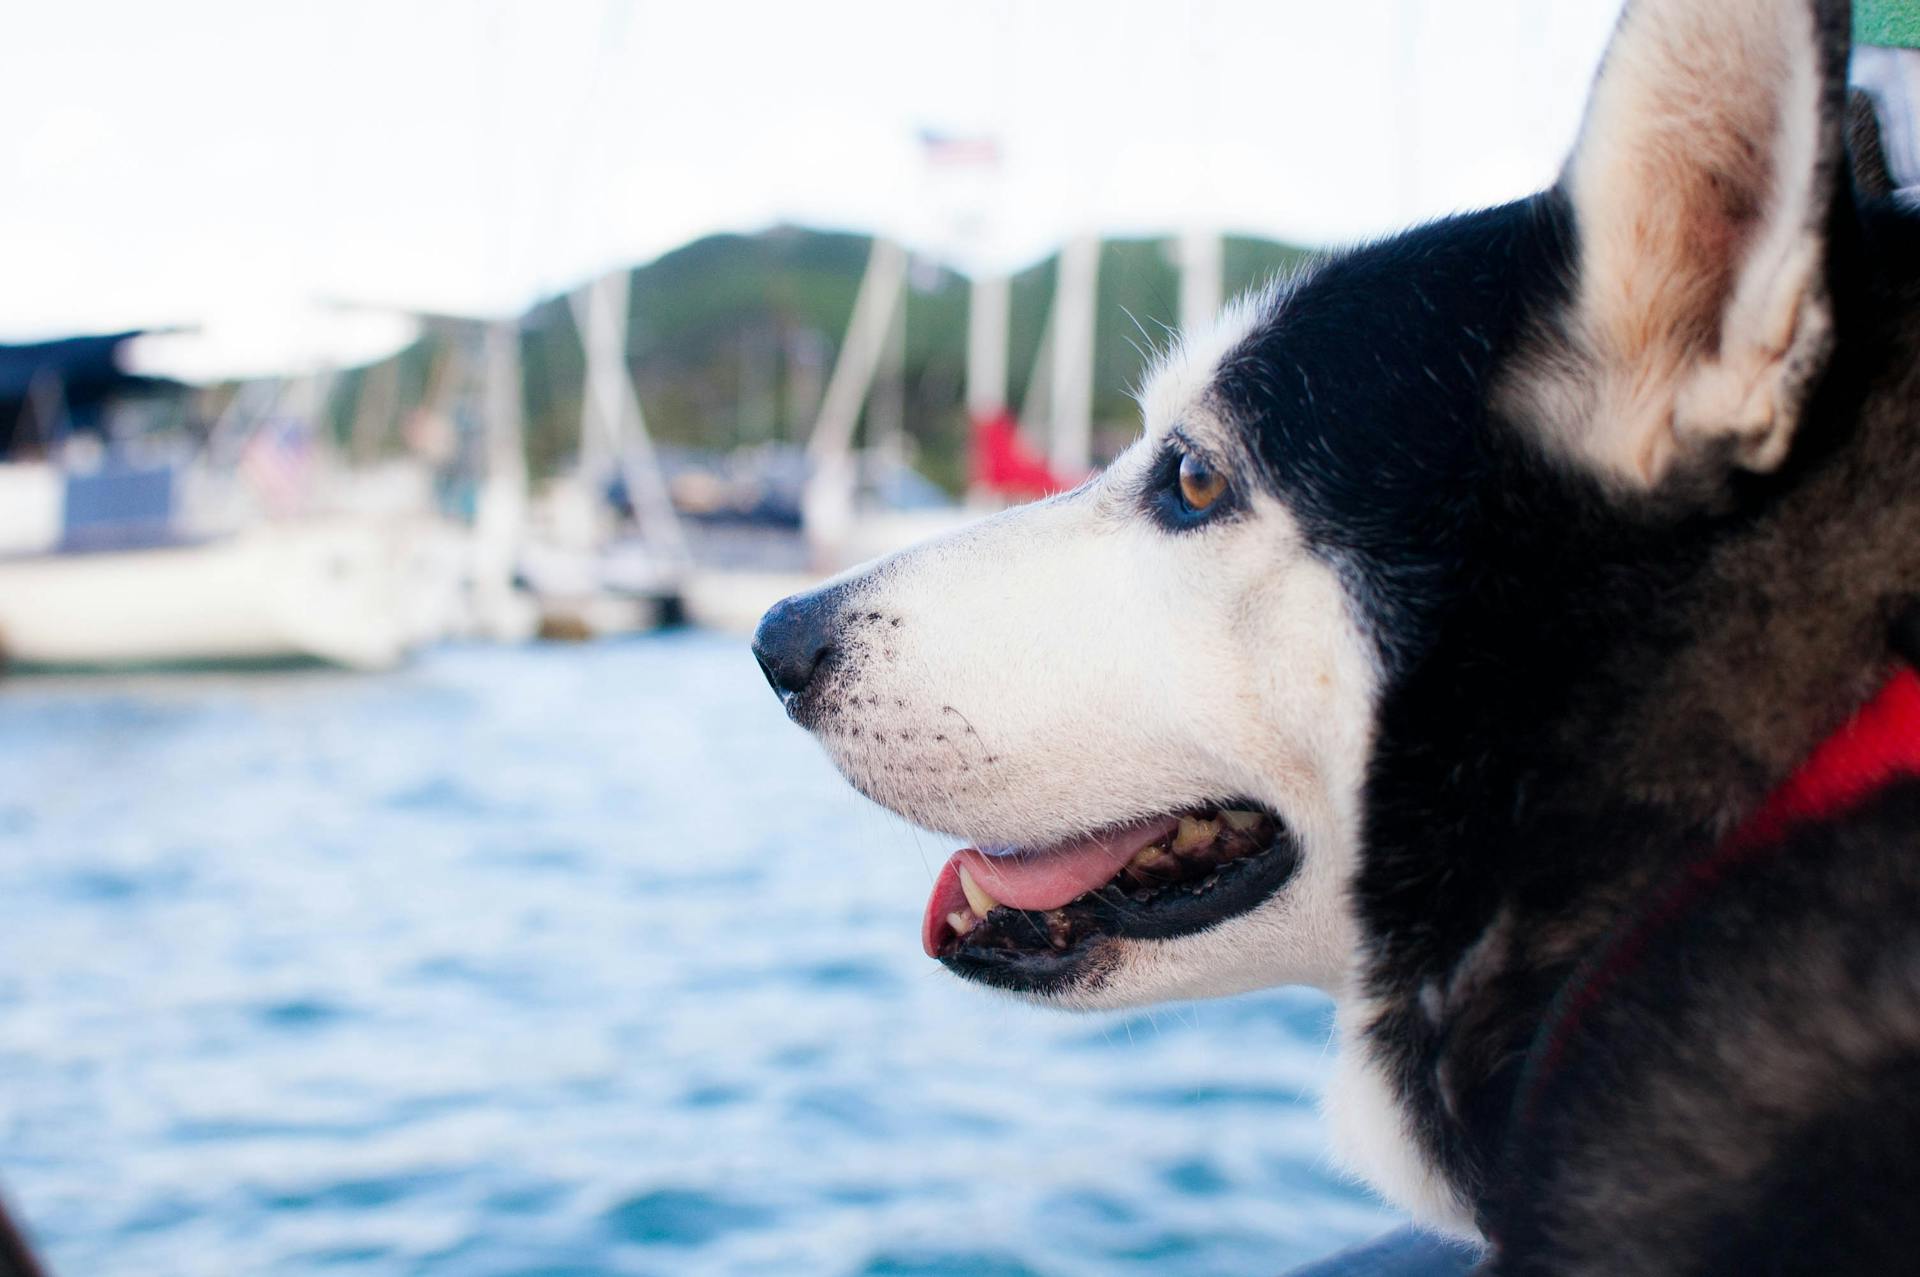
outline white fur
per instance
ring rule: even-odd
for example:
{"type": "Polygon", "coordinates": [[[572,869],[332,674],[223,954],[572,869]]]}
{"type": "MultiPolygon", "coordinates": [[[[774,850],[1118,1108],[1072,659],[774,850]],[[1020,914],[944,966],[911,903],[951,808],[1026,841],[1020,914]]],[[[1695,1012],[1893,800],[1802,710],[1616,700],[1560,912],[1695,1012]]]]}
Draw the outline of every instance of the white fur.
{"type": "Polygon", "coordinates": [[[1407,1118],[1386,1076],[1373,1057],[1363,1031],[1374,1015],[1363,999],[1342,999],[1335,1012],[1336,1068],[1322,1100],[1337,1160],[1426,1227],[1466,1240],[1479,1241],[1470,1205],[1422,1152],[1408,1129],[1407,1118]]]}
{"type": "Polygon", "coordinates": [[[1220,370],[1221,362],[1239,346],[1262,316],[1280,306],[1291,282],[1278,280],[1266,290],[1245,294],[1229,302],[1211,324],[1200,331],[1185,333],[1148,374],[1137,396],[1149,440],[1156,437],[1205,399],[1220,370]]]}

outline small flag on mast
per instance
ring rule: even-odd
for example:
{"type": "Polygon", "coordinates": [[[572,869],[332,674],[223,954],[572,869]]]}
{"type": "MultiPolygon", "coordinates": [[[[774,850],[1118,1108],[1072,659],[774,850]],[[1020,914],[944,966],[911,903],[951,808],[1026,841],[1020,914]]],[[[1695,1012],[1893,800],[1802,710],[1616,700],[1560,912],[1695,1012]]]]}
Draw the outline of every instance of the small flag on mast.
{"type": "Polygon", "coordinates": [[[1000,159],[999,145],[996,139],[987,135],[964,135],[923,128],[920,135],[924,156],[929,163],[942,166],[997,166],[1000,159]]]}

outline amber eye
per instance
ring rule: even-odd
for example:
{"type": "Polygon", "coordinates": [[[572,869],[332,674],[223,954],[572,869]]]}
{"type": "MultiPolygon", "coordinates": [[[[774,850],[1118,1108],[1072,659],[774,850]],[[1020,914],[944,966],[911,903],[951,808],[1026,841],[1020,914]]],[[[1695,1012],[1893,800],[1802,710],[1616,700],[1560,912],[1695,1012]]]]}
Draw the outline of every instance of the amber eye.
{"type": "Polygon", "coordinates": [[[1197,513],[1206,510],[1218,500],[1226,488],[1226,478],[1214,470],[1204,461],[1190,453],[1182,457],[1178,473],[1181,495],[1188,508],[1197,513]]]}

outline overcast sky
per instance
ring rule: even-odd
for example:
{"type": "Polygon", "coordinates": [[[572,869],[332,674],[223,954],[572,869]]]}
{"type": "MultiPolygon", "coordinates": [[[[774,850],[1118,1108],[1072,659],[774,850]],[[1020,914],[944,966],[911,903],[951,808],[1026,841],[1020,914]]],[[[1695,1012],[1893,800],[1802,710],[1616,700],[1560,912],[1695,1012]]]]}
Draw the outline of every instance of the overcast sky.
{"type": "Polygon", "coordinates": [[[1568,144],[1618,0],[1156,0],[788,0],[555,0],[518,4],[476,0],[222,0],[61,3],[0,6],[0,41],[10,54],[0,93],[0,340],[146,324],[199,324],[201,335],[161,353],[175,369],[204,375],[302,361],[364,358],[405,335],[380,317],[315,310],[325,298],[504,314],[609,266],[640,262],[704,232],[790,222],[885,231],[970,262],[1021,263],[1073,231],[1161,232],[1192,224],[1330,243],[1380,232],[1419,216],[1498,201],[1550,181],[1568,144]],[[928,169],[916,138],[921,128],[998,136],[1004,158],[996,181],[928,169]]]}

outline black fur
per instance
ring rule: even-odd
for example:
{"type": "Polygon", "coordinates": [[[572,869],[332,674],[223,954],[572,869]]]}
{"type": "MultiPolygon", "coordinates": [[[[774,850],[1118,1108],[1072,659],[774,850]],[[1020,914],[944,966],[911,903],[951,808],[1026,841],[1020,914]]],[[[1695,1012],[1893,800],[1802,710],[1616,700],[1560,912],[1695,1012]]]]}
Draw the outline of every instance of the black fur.
{"type": "Polygon", "coordinates": [[[1763,854],[1737,864],[1705,903],[1655,930],[1625,974],[1584,1017],[1572,1047],[1544,1082],[1532,1116],[1518,1119],[1493,1229],[1502,1253],[1493,1271],[1511,1276],[1644,1273],[1845,1274],[1909,1272],[1915,1262],[1913,1204],[1920,1189],[1920,851],[1920,782],[1908,780],[1842,817],[1803,829],[1763,854]],[[1595,1168],[1605,1168],[1608,1192],[1594,1192],[1595,1168]]]}
{"type": "MultiPolygon", "coordinates": [[[[1476,1134],[1504,1116],[1503,1078],[1484,1078],[1460,1121],[1428,1084],[1444,1054],[1462,1025],[1432,1026],[1411,1004],[1422,982],[1441,979],[1486,930],[1516,884],[1532,908],[1562,910],[1591,883],[1593,850],[1670,833],[1670,824],[1635,812],[1612,812],[1598,825],[1581,788],[1585,731],[1568,728],[1583,703],[1617,703],[1606,661],[1636,629],[1651,659],[1686,636],[1686,619],[1664,604],[1703,561],[1712,530],[1609,498],[1594,479],[1544,457],[1524,430],[1493,413],[1491,389],[1541,316],[1565,298],[1573,247],[1570,217],[1557,194],[1424,227],[1329,264],[1295,292],[1228,362],[1219,388],[1230,419],[1249,424],[1267,476],[1318,551],[1348,578],[1389,673],[1369,791],[1365,862],[1358,889],[1365,931],[1375,939],[1373,993],[1408,1006],[1385,1017],[1375,1034],[1422,1118],[1427,1146],[1470,1189],[1486,1181],[1476,1134]]],[[[1516,1022],[1546,999],[1564,971],[1513,972],[1503,999],[1516,1022]]]]}
{"type": "Polygon", "coordinates": [[[1490,382],[1527,322],[1562,299],[1570,272],[1567,215],[1562,201],[1550,195],[1434,224],[1330,261],[1295,288],[1276,295],[1269,317],[1223,362],[1215,387],[1227,418],[1249,433],[1265,475],[1313,545],[1340,569],[1368,612],[1361,619],[1396,668],[1413,658],[1412,644],[1431,629],[1432,611],[1460,593],[1461,577],[1478,558],[1471,534],[1487,484],[1504,464],[1487,415],[1490,382]]]}
{"type": "MultiPolygon", "coordinates": [[[[1777,473],[1634,496],[1541,447],[1546,424],[1507,416],[1500,391],[1552,334],[1577,262],[1578,227],[1559,192],[1439,223],[1331,262],[1284,298],[1226,363],[1217,393],[1314,547],[1347,578],[1388,673],[1366,799],[1366,848],[1355,894],[1367,942],[1367,991],[1382,1010],[1367,1036],[1412,1114],[1418,1139],[1503,1245],[1490,1266],[1498,1272],[1884,1272],[1875,1257],[1920,1253],[1920,1220],[1888,1203],[1920,1186],[1920,1104],[1906,1088],[1920,1067],[1920,902],[1907,867],[1920,826],[1920,798],[1905,794],[1811,833],[1764,872],[1742,877],[1694,928],[1675,935],[1608,1023],[1607,1043],[1552,1091],[1545,1122],[1516,1134],[1512,1119],[1520,1067],[1548,1005],[1579,961],[1649,891],[1708,850],[1883,679],[1910,636],[1920,576],[1920,454],[1912,405],[1920,404],[1920,231],[1907,213],[1840,180],[1826,222],[1837,345],[1803,412],[1792,456],[1777,473]],[[1772,992],[1797,995],[1812,1019],[1793,1030],[1795,1044],[1880,1033],[1885,1064],[1861,1073],[1829,1054],[1831,1100],[1766,1121],[1768,1096],[1700,1043],[1719,1007],[1763,1007],[1772,992]],[[1757,1142],[1762,1174],[1682,1198],[1676,1186],[1719,1150],[1757,1142]],[[1724,1103],[1708,1129],[1651,1129],[1634,1118],[1677,1096],[1724,1103]],[[1813,974],[1833,949],[1859,953],[1852,985],[1813,974]],[[1605,1222],[1619,1214],[1655,1244],[1610,1250],[1605,1222]],[[1769,985],[1781,971],[1804,971],[1797,988],[1769,985]],[[1716,957],[1702,935],[1747,952],[1716,957]]],[[[1780,1038],[1751,1058],[1756,1067],[1790,1067],[1780,1038]]]]}

